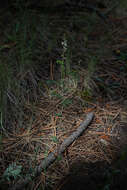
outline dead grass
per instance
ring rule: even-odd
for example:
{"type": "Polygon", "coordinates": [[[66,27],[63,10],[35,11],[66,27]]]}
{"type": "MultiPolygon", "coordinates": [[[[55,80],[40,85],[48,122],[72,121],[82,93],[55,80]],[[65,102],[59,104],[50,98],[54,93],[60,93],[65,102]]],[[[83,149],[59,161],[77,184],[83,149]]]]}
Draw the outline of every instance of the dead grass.
{"type": "MultiPolygon", "coordinates": [[[[89,111],[94,111],[95,115],[94,122],[93,120],[92,124],[85,133],[74,142],[68,149],[61,161],[55,163],[45,172],[47,173],[42,173],[41,178],[39,183],[44,183],[44,178],[48,179],[49,178],[52,182],[54,184],[60,180],[69,170],[69,166],[75,161],[81,159],[88,163],[92,162],[103,161],[110,163],[116,158],[120,149],[120,143],[119,145],[117,140],[118,134],[116,130],[116,134],[112,133],[113,129],[119,127],[122,120],[121,119],[125,113],[122,109],[122,107],[115,102],[109,102],[99,106],[99,102],[96,104],[87,103],[88,105],[84,107],[80,105],[79,99],[73,97],[74,101],[72,105],[67,108],[61,110],[61,108],[57,100],[45,100],[41,99],[35,110],[35,119],[30,127],[23,129],[19,130],[18,133],[16,131],[12,131],[12,133],[8,133],[8,137],[3,138],[2,143],[2,148],[5,153],[1,152],[2,159],[1,166],[1,175],[6,168],[11,162],[15,162],[24,166],[24,172],[29,170],[30,167],[33,168],[38,165],[50,152],[54,151],[56,147],[68,137],[79,125],[89,111]],[[57,113],[61,113],[60,117],[55,114],[57,113]]],[[[31,109],[30,105],[26,105],[27,109],[31,109]]],[[[122,142],[125,146],[126,143],[127,142],[122,142]]],[[[119,143],[121,141],[119,138],[119,143]]],[[[29,120],[32,118],[28,118],[29,120]]]]}
{"type": "MultiPolygon", "coordinates": [[[[99,63],[91,78],[93,84],[91,87],[94,93],[91,99],[84,98],[79,92],[84,88],[82,81],[86,80],[82,73],[88,72],[83,67],[79,67],[82,71],[79,72],[81,82],[72,84],[71,88],[76,89],[73,91],[69,91],[65,94],[60,91],[60,88],[55,86],[45,90],[45,92],[34,105],[30,101],[25,101],[24,108],[26,115],[23,124],[23,128],[19,128],[18,122],[13,123],[12,131],[6,131],[6,136],[4,135],[1,142],[0,159],[0,176],[13,161],[23,166],[23,174],[27,174],[30,168],[35,168],[49,153],[54,151],[58,145],[66,139],[80,124],[88,112],[94,111],[95,117],[92,123],[84,134],[77,139],[68,149],[63,155],[61,160],[55,162],[48,170],[43,172],[36,180],[33,189],[38,189],[41,184],[47,185],[49,182],[52,188],[69,172],[70,166],[77,160],[83,160],[87,163],[94,163],[100,161],[105,161],[110,164],[115,160],[120,153],[122,148],[127,144],[125,130],[120,130],[120,126],[126,126],[127,120],[126,108],[127,92],[127,72],[125,66],[126,63],[114,54],[117,50],[122,51],[126,51],[126,24],[127,18],[111,18],[113,25],[113,29],[107,39],[104,32],[107,27],[103,25],[96,26],[97,31],[89,34],[87,47],[89,51],[85,53],[93,52],[97,56],[99,51],[99,63]],[[50,94],[52,90],[63,97],[62,98],[54,97],[50,94]],[[101,55],[100,48],[103,40],[104,51],[101,55]],[[72,100],[65,105],[62,103],[67,99],[72,100]],[[101,42],[100,35],[103,38],[101,42]]],[[[51,72],[53,76],[55,73],[51,72]]]]}

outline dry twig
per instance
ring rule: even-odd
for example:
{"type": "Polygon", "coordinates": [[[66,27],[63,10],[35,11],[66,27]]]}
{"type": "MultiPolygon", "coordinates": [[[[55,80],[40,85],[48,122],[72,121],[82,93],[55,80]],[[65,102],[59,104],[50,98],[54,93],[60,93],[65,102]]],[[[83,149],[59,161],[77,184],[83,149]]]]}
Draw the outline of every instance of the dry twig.
{"type": "MultiPolygon", "coordinates": [[[[42,161],[40,165],[35,168],[34,177],[39,176],[43,170],[47,168],[55,161],[57,157],[61,155],[67,148],[69,146],[73,143],[73,141],[77,139],[83,132],[88,126],[91,122],[94,116],[93,112],[92,112],[88,114],[86,118],[80,125],[76,131],[74,132],[66,139],[64,141],[60,146],[60,147],[53,152],[50,153],[47,158],[46,158],[42,161]]],[[[28,175],[27,175],[26,179],[22,180],[24,179],[19,180],[14,186],[9,189],[11,190],[18,190],[24,188],[30,181],[32,177],[32,175],[30,174],[28,175]]]]}

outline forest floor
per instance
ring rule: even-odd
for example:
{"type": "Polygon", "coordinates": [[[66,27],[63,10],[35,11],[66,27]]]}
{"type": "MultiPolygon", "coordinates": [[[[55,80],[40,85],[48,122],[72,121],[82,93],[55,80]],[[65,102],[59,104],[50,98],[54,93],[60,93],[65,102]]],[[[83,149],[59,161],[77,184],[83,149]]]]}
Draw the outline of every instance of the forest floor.
{"type": "Polygon", "coordinates": [[[0,185],[2,189],[8,189],[8,187],[13,186],[17,180],[34,171],[35,167],[40,165],[42,160],[52,152],[71,134],[75,131],[88,113],[93,112],[94,118],[91,124],[83,134],[70,145],[60,158],[55,161],[49,168],[45,170],[28,185],[26,189],[42,190],[47,189],[59,190],[70,189],[81,190],[85,188],[95,190],[110,190],[125,189],[126,185],[127,169],[127,82],[127,16],[120,16],[114,13],[109,15],[108,22],[89,12],[69,15],[49,14],[41,14],[33,10],[19,13],[8,11],[0,13],[1,22],[0,25],[0,53],[1,105],[1,113],[0,156],[0,185]]]}

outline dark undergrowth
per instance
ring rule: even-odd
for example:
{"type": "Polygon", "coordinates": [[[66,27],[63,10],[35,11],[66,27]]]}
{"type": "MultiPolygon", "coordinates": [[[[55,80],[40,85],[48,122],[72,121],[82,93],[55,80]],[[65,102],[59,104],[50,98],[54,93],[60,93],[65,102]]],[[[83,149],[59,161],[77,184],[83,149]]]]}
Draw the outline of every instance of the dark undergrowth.
{"type": "Polygon", "coordinates": [[[2,189],[8,189],[16,184],[19,179],[21,180],[31,174],[31,179],[28,185],[20,189],[27,189],[40,190],[53,189],[66,190],[70,189],[81,190],[83,189],[108,190],[126,189],[127,165],[126,161],[127,155],[126,148],[127,140],[127,44],[126,35],[127,27],[126,2],[121,0],[119,4],[115,1],[106,1],[103,3],[89,1],[90,9],[81,7],[77,9],[69,4],[59,3],[56,5],[51,6],[51,1],[46,5],[41,3],[37,5],[34,1],[14,1],[1,3],[0,14],[0,122],[0,185],[2,189]],[[90,112],[94,112],[95,117],[92,123],[83,135],[76,140],[61,157],[56,160],[49,168],[41,172],[38,176],[34,176],[34,171],[36,166],[40,166],[41,162],[52,152],[79,126],[85,115],[90,112]]]}

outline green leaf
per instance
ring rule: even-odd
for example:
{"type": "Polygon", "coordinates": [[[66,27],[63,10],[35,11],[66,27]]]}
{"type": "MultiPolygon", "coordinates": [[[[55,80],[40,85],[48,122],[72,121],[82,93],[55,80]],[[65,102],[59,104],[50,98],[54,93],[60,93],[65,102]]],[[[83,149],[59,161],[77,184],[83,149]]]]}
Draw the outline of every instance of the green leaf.
{"type": "Polygon", "coordinates": [[[53,96],[58,98],[62,98],[62,96],[58,93],[56,91],[52,91],[54,92],[51,92],[51,96],[53,96]]]}
{"type": "Polygon", "coordinates": [[[5,171],[3,175],[3,177],[7,179],[8,180],[10,180],[10,177],[14,177],[15,180],[18,176],[20,176],[22,168],[22,166],[21,165],[17,166],[16,163],[13,163],[9,165],[9,166],[5,171]]]}
{"type": "Polygon", "coordinates": [[[55,116],[62,117],[62,113],[55,113],[55,116]]]}
{"type": "Polygon", "coordinates": [[[47,85],[51,85],[56,84],[56,81],[54,80],[48,80],[46,81],[47,85]]]}
{"type": "Polygon", "coordinates": [[[60,154],[57,158],[57,162],[58,161],[62,160],[62,156],[60,154]]]}
{"type": "Polygon", "coordinates": [[[71,99],[68,99],[64,100],[61,104],[65,107],[71,104],[72,104],[72,100],[71,99]]]}
{"type": "Polygon", "coordinates": [[[51,138],[54,143],[58,143],[58,140],[56,136],[52,136],[51,138]]]}

